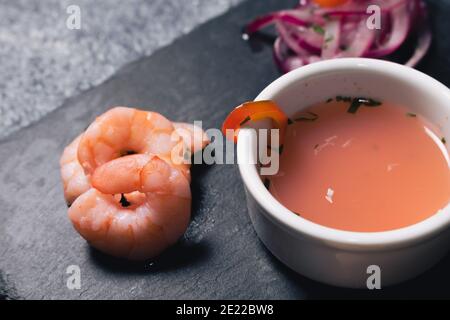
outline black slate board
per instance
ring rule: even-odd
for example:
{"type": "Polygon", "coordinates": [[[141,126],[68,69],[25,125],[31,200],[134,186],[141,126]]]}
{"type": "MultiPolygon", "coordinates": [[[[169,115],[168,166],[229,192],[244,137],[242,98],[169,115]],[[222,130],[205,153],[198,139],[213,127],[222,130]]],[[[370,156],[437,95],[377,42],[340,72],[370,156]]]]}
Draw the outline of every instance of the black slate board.
{"type": "MultiPolygon", "coordinates": [[[[0,298],[75,299],[143,298],[148,299],[216,299],[220,298],[283,299],[366,297],[377,298],[450,297],[450,256],[424,275],[405,284],[375,292],[334,288],[314,282],[292,272],[276,260],[264,247],[258,239],[247,216],[243,189],[236,167],[231,165],[199,166],[193,169],[193,190],[194,198],[192,222],[185,236],[178,244],[152,263],[130,263],[108,257],[92,249],[75,232],[66,216],[67,209],[62,196],[58,161],[63,148],[99,114],[112,105],[138,106],[158,111],[174,120],[192,121],[200,118],[206,127],[219,127],[228,111],[241,102],[253,99],[256,94],[279,75],[272,62],[270,48],[262,46],[256,51],[240,39],[240,29],[250,17],[278,8],[291,6],[297,1],[265,1],[251,0],[210,22],[148,58],[127,66],[105,83],[66,102],[65,106],[38,123],[15,134],[0,143],[0,298]],[[66,267],[77,264],[81,269],[81,290],[69,290],[66,286],[66,267]]],[[[447,35],[449,29],[450,0],[430,0],[436,39],[432,51],[420,68],[448,85],[450,81],[450,50],[447,35]]]]}

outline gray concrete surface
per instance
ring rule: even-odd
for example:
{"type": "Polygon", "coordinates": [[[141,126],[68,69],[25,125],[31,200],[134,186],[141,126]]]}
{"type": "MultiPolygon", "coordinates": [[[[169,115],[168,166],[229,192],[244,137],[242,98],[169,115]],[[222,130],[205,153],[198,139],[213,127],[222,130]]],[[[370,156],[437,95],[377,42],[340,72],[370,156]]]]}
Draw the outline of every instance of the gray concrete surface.
{"type": "Polygon", "coordinates": [[[121,67],[128,63],[149,55],[157,49],[168,44],[181,35],[185,34],[201,23],[224,12],[243,0],[66,0],[0,0],[0,139],[15,131],[41,118],[49,112],[62,105],[64,100],[103,82],[110,77],[121,67]],[[79,5],[81,12],[81,30],[71,30],[66,27],[67,14],[66,10],[69,4],[79,5]]]}

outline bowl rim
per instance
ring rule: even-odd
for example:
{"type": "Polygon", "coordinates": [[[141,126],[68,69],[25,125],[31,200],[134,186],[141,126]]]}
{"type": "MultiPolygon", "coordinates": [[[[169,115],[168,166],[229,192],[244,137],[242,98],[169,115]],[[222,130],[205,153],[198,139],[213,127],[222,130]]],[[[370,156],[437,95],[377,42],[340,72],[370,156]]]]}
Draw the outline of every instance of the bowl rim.
{"type": "MultiPolygon", "coordinates": [[[[398,229],[378,232],[355,232],[336,229],[318,224],[295,214],[278,202],[265,187],[254,164],[244,163],[243,156],[249,145],[256,142],[247,128],[240,129],[237,147],[237,155],[240,174],[247,191],[264,210],[261,210],[265,216],[291,234],[321,241],[343,249],[358,250],[381,250],[394,249],[412,245],[438,235],[450,226],[450,204],[430,217],[415,224],[398,229]]],[[[366,70],[366,72],[375,72],[425,87],[436,95],[442,95],[442,99],[450,99],[450,89],[435,79],[419,71],[396,63],[380,60],[361,58],[344,58],[314,63],[292,71],[278,78],[269,85],[257,96],[255,100],[270,100],[274,95],[295,82],[320,74],[366,70]]]]}

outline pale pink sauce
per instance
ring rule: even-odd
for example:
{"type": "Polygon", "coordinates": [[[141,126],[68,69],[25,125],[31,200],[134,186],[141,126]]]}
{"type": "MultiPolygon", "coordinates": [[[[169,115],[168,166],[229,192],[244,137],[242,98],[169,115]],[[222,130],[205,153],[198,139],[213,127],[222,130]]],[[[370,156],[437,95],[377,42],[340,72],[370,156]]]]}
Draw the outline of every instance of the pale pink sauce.
{"type": "Polygon", "coordinates": [[[280,162],[279,174],[270,178],[270,191],[284,206],[308,220],[325,226],[348,231],[371,232],[391,230],[415,224],[433,215],[446,206],[450,199],[450,175],[447,151],[444,146],[439,131],[420,116],[413,117],[406,108],[385,103],[377,107],[360,107],[355,114],[348,113],[349,103],[334,101],[313,106],[300,113],[294,118],[305,115],[305,111],[312,111],[320,117],[314,121],[302,121],[289,125],[280,162]]]}

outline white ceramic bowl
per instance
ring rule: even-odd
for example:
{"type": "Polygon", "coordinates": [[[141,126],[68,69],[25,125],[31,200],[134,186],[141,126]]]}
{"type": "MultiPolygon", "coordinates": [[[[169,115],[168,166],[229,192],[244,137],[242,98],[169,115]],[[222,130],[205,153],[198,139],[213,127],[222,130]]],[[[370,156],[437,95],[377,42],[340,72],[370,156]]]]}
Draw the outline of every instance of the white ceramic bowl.
{"type": "MultiPolygon", "coordinates": [[[[381,287],[388,286],[415,277],[435,264],[446,254],[449,248],[450,228],[450,206],[444,208],[431,217],[414,225],[404,228],[385,232],[363,233],[342,231],[319,225],[294,214],[277,201],[264,186],[258,174],[257,168],[248,162],[248,150],[257,143],[247,128],[239,132],[237,151],[240,173],[245,186],[249,215],[258,235],[267,248],[282,262],[299,273],[314,280],[337,286],[356,288],[366,288],[369,275],[367,269],[371,264],[381,267],[381,287]]],[[[443,133],[450,141],[450,91],[447,87],[430,77],[418,71],[401,65],[373,59],[352,58],[325,61],[312,64],[293,71],[279,78],[262,91],[255,100],[274,100],[289,115],[318,102],[337,95],[358,96],[365,96],[401,104],[424,116],[441,127],[443,133]]]]}

